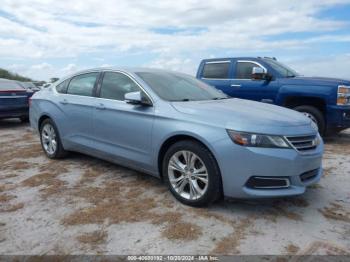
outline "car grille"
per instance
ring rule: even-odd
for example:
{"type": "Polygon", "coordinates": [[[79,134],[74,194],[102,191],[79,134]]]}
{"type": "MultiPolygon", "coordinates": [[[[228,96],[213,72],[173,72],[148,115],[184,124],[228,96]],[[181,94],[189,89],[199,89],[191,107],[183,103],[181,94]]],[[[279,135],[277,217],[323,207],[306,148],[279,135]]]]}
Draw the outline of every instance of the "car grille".
{"type": "Polygon", "coordinates": [[[318,139],[317,135],[312,135],[310,136],[300,136],[286,137],[286,138],[295,149],[300,152],[306,152],[312,150],[313,150],[317,147],[318,143],[318,139]]]}

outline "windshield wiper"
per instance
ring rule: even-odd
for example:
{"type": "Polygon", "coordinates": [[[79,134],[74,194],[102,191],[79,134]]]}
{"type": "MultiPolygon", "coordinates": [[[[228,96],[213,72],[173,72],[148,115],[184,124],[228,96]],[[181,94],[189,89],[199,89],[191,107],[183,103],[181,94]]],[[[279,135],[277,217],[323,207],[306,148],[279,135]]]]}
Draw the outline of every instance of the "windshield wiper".
{"type": "Polygon", "coordinates": [[[187,98],[183,98],[184,99],[169,100],[172,102],[183,102],[192,101],[192,100],[187,98]]]}
{"type": "Polygon", "coordinates": [[[216,98],[212,98],[212,100],[219,100],[228,99],[228,97],[214,97],[216,98]]]}

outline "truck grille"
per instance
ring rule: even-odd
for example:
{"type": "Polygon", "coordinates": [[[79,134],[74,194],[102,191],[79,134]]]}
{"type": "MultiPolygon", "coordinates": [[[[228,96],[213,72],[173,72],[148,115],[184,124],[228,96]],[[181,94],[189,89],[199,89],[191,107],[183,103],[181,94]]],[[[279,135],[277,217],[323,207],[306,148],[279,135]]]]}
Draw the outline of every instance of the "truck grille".
{"type": "Polygon", "coordinates": [[[286,137],[286,138],[295,149],[300,152],[306,152],[315,149],[319,143],[319,139],[318,139],[317,135],[312,135],[308,136],[300,136],[286,137]]]}

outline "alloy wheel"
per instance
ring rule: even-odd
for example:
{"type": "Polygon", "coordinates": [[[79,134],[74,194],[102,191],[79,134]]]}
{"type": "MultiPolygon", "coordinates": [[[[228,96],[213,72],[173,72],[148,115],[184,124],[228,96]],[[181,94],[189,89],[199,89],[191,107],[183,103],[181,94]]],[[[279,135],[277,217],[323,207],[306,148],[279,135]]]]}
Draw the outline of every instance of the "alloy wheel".
{"type": "Polygon", "coordinates": [[[50,124],[48,123],[44,125],[41,132],[42,142],[43,146],[45,150],[49,155],[53,155],[56,151],[57,147],[57,142],[56,133],[54,127],[50,124]]]}
{"type": "Polygon", "coordinates": [[[175,153],[170,159],[168,165],[168,173],[169,179],[171,186],[175,191],[178,194],[182,197],[189,200],[194,200],[198,199],[204,195],[208,187],[209,177],[207,169],[204,163],[197,155],[190,151],[181,150],[175,153]]]}

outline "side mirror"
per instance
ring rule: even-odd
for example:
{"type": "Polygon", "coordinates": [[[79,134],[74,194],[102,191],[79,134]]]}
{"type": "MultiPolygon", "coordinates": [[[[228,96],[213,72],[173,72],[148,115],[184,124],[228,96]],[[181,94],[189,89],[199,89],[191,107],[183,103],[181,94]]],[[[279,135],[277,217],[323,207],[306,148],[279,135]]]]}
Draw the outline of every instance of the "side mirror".
{"type": "Polygon", "coordinates": [[[270,80],[271,78],[271,77],[263,68],[259,67],[253,67],[252,70],[252,79],[255,80],[270,80]]]}
{"type": "Polygon", "coordinates": [[[152,106],[152,102],[140,91],[135,91],[137,92],[132,92],[126,93],[124,96],[124,100],[125,98],[126,103],[137,105],[141,105],[152,106]]]}

